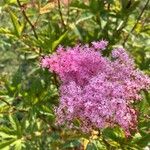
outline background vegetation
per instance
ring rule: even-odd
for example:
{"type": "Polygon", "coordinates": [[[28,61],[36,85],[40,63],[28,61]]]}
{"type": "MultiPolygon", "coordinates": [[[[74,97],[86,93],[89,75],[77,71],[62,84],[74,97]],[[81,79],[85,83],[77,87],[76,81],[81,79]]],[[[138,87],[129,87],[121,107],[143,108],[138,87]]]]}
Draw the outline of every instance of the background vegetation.
{"type": "Polygon", "coordinates": [[[64,127],[60,128],[54,125],[55,117],[53,108],[59,104],[57,85],[58,87],[58,80],[54,74],[50,74],[48,71],[41,69],[39,62],[42,56],[54,52],[57,46],[60,44],[67,46],[75,45],[77,43],[87,43],[94,40],[105,39],[109,41],[109,49],[105,52],[107,56],[114,45],[123,45],[131,54],[135,60],[138,67],[149,75],[150,73],[150,21],[149,0],[74,0],[69,2],[64,0],[63,1],[39,0],[0,0],[0,63],[0,149],[11,150],[64,150],[69,149],[80,150],[84,149],[89,150],[140,150],[146,147],[150,146],[150,93],[142,91],[143,99],[137,105],[139,112],[139,118],[138,131],[127,139],[121,129],[117,127],[112,129],[108,128],[103,130],[99,133],[96,131],[88,135],[77,131],[70,131],[64,127]]]}

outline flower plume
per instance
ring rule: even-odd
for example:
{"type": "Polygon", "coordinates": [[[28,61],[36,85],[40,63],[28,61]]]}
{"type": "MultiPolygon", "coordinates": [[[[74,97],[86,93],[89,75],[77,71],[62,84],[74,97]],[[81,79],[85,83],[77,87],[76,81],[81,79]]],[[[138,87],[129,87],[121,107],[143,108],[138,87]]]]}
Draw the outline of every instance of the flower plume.
{"type": "Polygon", "coordinates": [[[134,101],[141,100],[140,91],[146,89],[150,88],[150,78],[143,73],[135,67],[133,59],[129,55],[123,48],[117,48],[113,49],[111,54],[111,58],[105,57],[101,54],[102,50],[106,49],[108,42],[103,40],[96,42],[92,42],[91,46],[87,45],[77,45],[74,47],[62,48],[64,47],[59,47],[57,51],[52,55],[44,57],[41,62],[42,67],[50,70],[48,71],[54,72],[58,75],[61,81],[60,89],[60,102],[59,106],[56,110],[57,124],[65,124],[69,127],[76,127],[73,121],[78,120],[80,124],[79,128],[83,131],[88,132],[94,128],[104,128],[110,126],[118,125],[122,127],[127,135],[130,135],[130,130],[135,130],[137,126],[137,111],[133,108],[132,104],[134,101]]]}

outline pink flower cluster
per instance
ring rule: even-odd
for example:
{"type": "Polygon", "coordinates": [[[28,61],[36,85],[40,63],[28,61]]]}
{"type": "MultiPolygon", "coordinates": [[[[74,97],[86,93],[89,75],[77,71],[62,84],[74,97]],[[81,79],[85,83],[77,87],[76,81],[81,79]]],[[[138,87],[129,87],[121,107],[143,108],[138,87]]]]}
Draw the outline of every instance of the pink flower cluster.
{"type": "Polygon", "coordinates": [[[108,126],[113,126],[117,124],[123,128],[127,136],[130,134],[130,130],[136,129],[137,121],[137,114],[136,110],[132,107],[132,103],[142,98],[140,96],[140,91],[146,89],[150,88],[150,78],[143,73],[139,70],[135,68],[134,62],[132,59],[123,48],[117,48],[113,50],[110,58],[102,56],[102,51],[107,47],[108,42],[103,40],[96,42],[92,42],[90,46],[88,45],[78,45],[72,48],[71,47],[65,48],[60,46],[55,54],[46,57],[42,59],[41,63],[43,68],[48,68],[50,72],[55,72],[59,77],[61,81],[60,92],[60,102],[59,106],[56,110],[57,119],[57,123],[61,125],[65,124],[69,127],[76,127],[81,129],[87,132],[93,129],[98,128],[104,128],[108,126]]]}

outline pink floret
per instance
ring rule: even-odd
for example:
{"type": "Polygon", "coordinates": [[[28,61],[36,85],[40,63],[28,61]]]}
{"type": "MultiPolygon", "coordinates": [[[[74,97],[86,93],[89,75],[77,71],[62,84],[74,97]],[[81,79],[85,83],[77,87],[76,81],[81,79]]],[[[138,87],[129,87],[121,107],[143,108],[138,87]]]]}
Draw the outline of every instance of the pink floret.
{"type": "Polygon", "coordinates": [[[150,78],[142,72],[136,68],[133,60],[123,48],[115,48],[112,52],[112,59],[107,57],[102,56],[101,51],[97,51],[97,49],[105,49],[108,43],[108,42],[103,40],[98,42],[93,42],[91,47],[87,45],[83,46],[82,45],[78,45],[72,48],[68,47],[68,48],[59,47],[56,53],[50,56],[43,58],[41,62],[43,68],[47,68],[51,71],[55,72],[59,77],[61,81],[60,89],[60,103],[58,108],[56,108],[57,124],[61,125],[65,124],[69,127],[74,127],[79,128],[83,131],[88,132],[94,128],[104,128],[110,126],[118,125],[122,127],[127,135],[130,135],[130,130],[135,130],[137,127],[137,112],[132,106],[133,102],[141,99],[140,90],[150,89],[150,78]],[[76,120],[80,122],[80,126],[76,126],[73,124],[76,120]]]}

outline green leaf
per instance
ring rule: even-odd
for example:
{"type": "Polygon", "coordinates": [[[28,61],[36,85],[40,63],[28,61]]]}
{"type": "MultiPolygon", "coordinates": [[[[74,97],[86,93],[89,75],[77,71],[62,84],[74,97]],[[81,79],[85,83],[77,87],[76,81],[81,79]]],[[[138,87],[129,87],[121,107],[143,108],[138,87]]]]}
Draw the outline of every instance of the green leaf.
{"type": "Polygon", "coordinates": [[[7,0],[7,4],[12,4],[15,3],[13,4],[17,3],[17,0],[7,0]]]}
{"type": "Polygon", "coordinates": [[[77,140],[70,140],[72,141],[67,141],[64,145],[62,149],[73,148],[81,147],[79,146],[81,145],[80,142],[77,140]]]}
{"type": "Polygon", "coordinates": [[[2,132],[9,135],[14,135],[15,137],[16,133],[14,130],[13,130],[5,126],[1,126],[0,128],[0,132],[2,132]]]}
{"type": "Polygon", "coordinates": [[[93,0],[89,0],[90,7],[91,13],[92,11],[95,15],[98,11],[103,11],[104,5],[103,1],[93,0]]]}
{"type": "Polygon", "coordinates": [[[102,134],[105,139],[109,145],[113,146],[114,147],[118,147],[123,144],[125,139],[124,134],[122,130],[120,128],[116,127],[117,128],[107,128],[103,130],[102,134]]]}
{"type": "Polygon", "coordinates": [[[17,37],[20,37],[24,27],[24,24],[19,23],[19,19],[9,8],[8,11],[10,15],[10,17],[12,21],[14,29],[14,32],[17,37]]]}
{"type": "Polygon", "coordinates": [[[13,127],[14,130],[17,130],[17,125],[15,119],[10,115],[9,114],[9,119],[12,127],[13,127]]]}
{"type": "Polygon", "coordinates": [[[8,138],[12,138],[15,139],[17,137],[14,135],[7,134],[3,132],[0,132],[0,136],[4,139],[8,138]]]}
{"type": "Polygon", "coordinates": [[[150,93],[146,91],[144,91],[145,95],[145,97],[149,105],[150,105],[150,93]]]}
{"type": "Polygon", "coordinates": [[[82,22],[86,21],[92,18],[93,18],[94,15],[90,13],[91,14],[86,14],[84,17],[83,15],[81,19],[80,17],[80,19],[76,21],[76,24],[78,24],[82,22]]]}
{"type": "Polygon", "coordinates": [[[123,9],[125,9],[127,6],[129,2],[128,0],[121,0],[121,4],[123,9]]]}
{"type": "Polygon", "coordinates": [[[16,129],[17,136],[20,138],[22,134],[21,128],[20,124],[18,120],[15,116],[11,116],[10,114],[9,118],[11,125],[12,126],[15,131],[16,129]]]}
{"type": "Polygon", "coordinates": [[[137,1],[133,2],[129,10],[130,12],[135,10],[138,5],[139,5],[140,1],[137,1]]]}
{"type": "MultiPolygon", "coordinates": [[[[5,4],[9,5],[12,4],[17,4],[17,0],[3,0],[5,4]]],[[[28,2],[28,0],[19,0],[22,2],[28,2]]]]}
{"type": "Polygon", "coordinates": [[[75,9],[79,9],[77,10],[82,9],[84,10],[89,9],[89,5],[88,7],[84,2],[80,1],[72,1],[70,7],[70,8],[75,9]]]}
{"type": "Polygon", "coordinates": [[[0,27],[0,33],[3,34],[10,36],[14,36],[12,32],[8,29],[6,28],[0,27]]]}
{"type": "Polygon", "coordinates": [[[122,8],[124,12],[130,12],[131,14],[131,11],[135,10],[135,8],[139,5],[140,1],[128,0],[121,0],[121,2],[122,8]]]}
{"type": "Polygon", "coordinates": [[[0,143],[0,149],[10,146],[10,144],[12,144],[15,140],[16,139],[12,139],[10,140],[4,141],[0,143]]]}
{"type": "Polygon", "coordinates": [[[97,149],[98,150],[107,150],[106,146],[101,140],[101,139],[97,140],[94,140],[93,142],[95,145],[97,149]]]}
{"type": "Polygon", "coordinates": [[[76,25],[73,23],[69,25],[70,27],[79,38],[81,40],[83,40],[82,36],[76,25]]]}
{"type": "Polygon", "coordinates": [[[54,51],[56,47],[60,44],[63,39],[67,36],[68,32],[67,30],[66,32],[61,35],[57,40],[52,43],[52,53],[54,51]]]}
{"type": "Polygon", "coordinates": [[[150,144],[150,135],[148,135],[150,134],[146,135],[142,138],[135,143],[141,147],[144,147],[150,144]]]}
{"type": "Polygon", "coordinates": [[[18,140],[13,143],[15,148],[15,150],[21,150],[23,145],[22,140],[20,139],[18,140]]]}
{"type": "Polygon", "coordinates": [[[86,150],[97,150],[97,148],[94,143],[89,143],[86,148],[86,150]]]}

